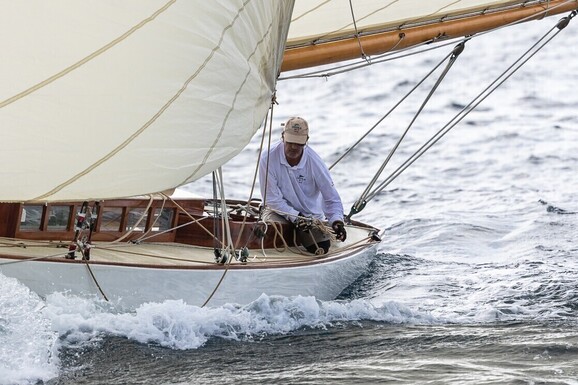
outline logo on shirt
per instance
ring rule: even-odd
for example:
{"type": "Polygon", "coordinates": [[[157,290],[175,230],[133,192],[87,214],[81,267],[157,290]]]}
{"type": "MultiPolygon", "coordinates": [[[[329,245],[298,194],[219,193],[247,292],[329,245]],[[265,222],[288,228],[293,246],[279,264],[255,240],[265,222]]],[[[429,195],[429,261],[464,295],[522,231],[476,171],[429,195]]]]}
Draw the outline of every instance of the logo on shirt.
{"type": "Polygon", "coordinates": [[[297,178],[296,178],[299,184],[304,183],[306,181],[306,177],[305,176],[300,174],[297,178]]]}

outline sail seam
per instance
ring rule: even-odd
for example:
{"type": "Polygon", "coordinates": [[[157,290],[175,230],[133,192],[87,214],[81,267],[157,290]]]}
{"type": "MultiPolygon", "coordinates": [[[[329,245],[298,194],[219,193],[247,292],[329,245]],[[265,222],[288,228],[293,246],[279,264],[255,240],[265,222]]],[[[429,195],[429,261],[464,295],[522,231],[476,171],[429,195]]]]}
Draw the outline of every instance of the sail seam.
{"type": "Polygon", "coordinates": [[[79,61],[39,83],[1,102],[0,103],[0,109],[24,97],[29,95],[61,78],[82,66],[110,49],[126,39],[131,35],[156,18],[176,2],[176,0],[171,0],[162,7],[156,11],[150,16],[131,28],[123,34],[79,61]]]}
{"type": "Polygon", "coordinates": [[[306,12],[291,20],[291,23],[293,23],[306,16],[306,15],[310,14],[319,9],[325,5],[331,2],[331,0],[325,0],[325,1],[314,7],[310,9],[306,12]]]}
{"type": "Polygon", "coordinates": [[[113,150],[92,165],[61,184],[52,190],[32,200],[43,200],[61,190],[91,172],[102,164],[110,159],[126,147],[146,130],[178,99],[187,88],[190,83],[199,75],[213,57],[220,46],[226,33],[232,26],[239,16],[239,14],[251,0],[246,0],[242,8],[238,11],[237,15],[229,25],[225,27],[217,44],[204,61],[197,69],[185,82],[173,97],[172,97],[139,129],[113,150]]]}
{"type": "MultiPolygon", "coordinates": [[[[222,136],[225,129],[226,124],[229,119],[238,98],[239,94],[247,82],[247,80],[252,71],[250,64],[249,68],[242,82],[235,93],[233,100],[229,109],[226,114],[220,129],[214,141],[208,150],[205,156],[201,162],[198,166],[186,179],[181,182],[181,185],[192,181],[201,168],[205,165],[209,157],[214,150],[217,144],[220,140],[222,136]]],[[[262,37],[257,43],[252,53],[247,57],[248,63],[252,57],[256,54],[257,50],[261,44],[265,41],[266,37],[270,35],[273,26],[273,22],[271,22],[268,28],[265,32],[262,37]]]]}
{"type": "MultiPolygon", "coordinates": [[[[315,44],[328,41],[333,41],[330,37],[331,35],[347,29],[354,25],[354,23],[350,23],[346,25],[333,31],[317,37],[313,43],[315,44]]],[[[356,19],[359,21],[361,21],[392,6],[400,0],[395,0],[377,9],[376,10],[356,19]]],[[[295,21],[308,14],[306,13],[302,15],[295,19],[295,21]]],[[[310,45],[310,42],[306,42],[301,45],[310,45]]],[[[363,32],[359,33],[355,32],[360,36],[363,36],[363,32]]],[[[299,45],[289,47],[291,48],[298,47],[299,45]]],[[[310,12],[316,9],[317,8],[313,8],[310,12]]],[[[339,38],[335,40],[341,40],[339,38]]]]}

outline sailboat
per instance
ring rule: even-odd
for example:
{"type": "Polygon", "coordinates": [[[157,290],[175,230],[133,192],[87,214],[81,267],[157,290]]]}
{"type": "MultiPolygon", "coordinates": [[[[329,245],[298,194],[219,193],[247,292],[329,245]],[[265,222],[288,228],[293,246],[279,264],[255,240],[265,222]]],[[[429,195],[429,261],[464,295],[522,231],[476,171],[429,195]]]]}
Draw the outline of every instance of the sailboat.
{"type": "MultiPolygon", "coordinates": [[[[364,198],[356,202],[347,218],[347,240],[333,240],[328,254],[311,255],[296,242],[293,224],[263,222],[261,213],[268,203],[250,194],[246,200],[228,199],[223,188],[222,167],[243,149],[262,127],[264,140],[273,129],[276,83],[281,77],[306,68],[330,65],[358,59],[369,64],[374,56],[465,37],[513,24],[577,10],[577,0],[522,1],[518,0],[431,0],[423,3],[410,0],[368,1],[322,0],[272,1],[230,0],[217,2],[172,0],[127,2],[42,2],[21,1],[3,5],[0,27],[5,55],[0,65],[0,123],[5,137],[1,143],[2,181],[0,188],[0,273],[17,279],[42,297],[56,292],[100,298],[120,308],[133,309],[144,303],[177,299],[196,306],[249,303],[263,294],[288,296],[309,295],[321,300],[334,299],[367,269],[383,236],[378,228],[350,218],[367,204],[364,198]],[[213,197],[180,197],[173,191],[213,174],[213,197]]],[[[260,151],[267,151],[266,139],[260,151]]]]}

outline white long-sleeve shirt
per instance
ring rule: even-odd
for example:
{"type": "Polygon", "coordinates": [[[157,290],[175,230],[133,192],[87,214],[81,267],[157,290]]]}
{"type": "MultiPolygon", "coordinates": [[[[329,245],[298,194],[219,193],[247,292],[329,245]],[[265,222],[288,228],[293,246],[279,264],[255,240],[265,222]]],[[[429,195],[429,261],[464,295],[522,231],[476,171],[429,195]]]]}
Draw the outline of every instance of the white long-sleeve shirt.
{"type": "Polygon", "coordinates": [[[343,206],[339,195],[335,187],[327,167],[317,153],[308,146],[305,146],[300,162],[295,166],[290,166],[285,158],[284,145],[281,140],[271,148],[269,154],[265,153],[261,156],[259,168],[259,175],[261,194],[266,200],[266,206],[278,211],[290,221],[293,222],[299,213],[322,220],[327,220],[331,225],[335,220],[343,221],[343,206]],[[270,158],[267,166],[267,157],[270,158]]]}

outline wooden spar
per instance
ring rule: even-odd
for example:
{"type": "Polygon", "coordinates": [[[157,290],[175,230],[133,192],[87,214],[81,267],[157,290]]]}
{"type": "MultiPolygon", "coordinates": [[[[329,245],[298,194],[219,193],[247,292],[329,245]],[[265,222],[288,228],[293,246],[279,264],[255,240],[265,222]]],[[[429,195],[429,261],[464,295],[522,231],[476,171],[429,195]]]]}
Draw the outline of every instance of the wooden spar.
{"type": "Polygon", "coordinates": [[[360,42],[366,55],[376,55],[413,46],[437,38],[455,38],[470,35],[520,21],[538,19],[543,17],[546,10],[548,16],[578,9],[578,1],[552,0],[544,4],[534,5],[511,10],[479,15],[457,20],[443,21],[433,24],[379,33],[358,38],[350,38],[339,41],[286,49],[281,69],[282,72],[334,63],[361,57],[360,42]]]}

